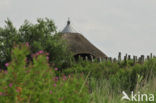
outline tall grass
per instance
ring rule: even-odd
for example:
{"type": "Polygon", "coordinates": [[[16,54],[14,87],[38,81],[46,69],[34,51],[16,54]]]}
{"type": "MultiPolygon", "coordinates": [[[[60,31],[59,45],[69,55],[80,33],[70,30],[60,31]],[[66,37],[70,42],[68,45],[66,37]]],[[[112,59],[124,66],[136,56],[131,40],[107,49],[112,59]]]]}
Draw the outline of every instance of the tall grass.
{"type": "MultiPolygon", "coordinates": [[[[98,80],[100,81],[96,81],[96,80],[92,78],[90,81],[91,85],[92,83],[92,87],[91,100],[90,98],[91,102],[92,103],[137,103],[139,102],[131,101],[121,100],[122,96],[123,96],[122,93],[123,90],[121,88],[110,88],[111,86],[111,82],[110,80],[102,79],[98,80]],[[115,93],[116,89],[119,89],[117,90],[121,92],[116,92],[115,93]]],[[[145,94],[154,94],[155,97],[154,97],[156,100],[156,77],[154,77],[149,80],[150,81],[143,80],[140,82],[138,78],[137,83],[135,87],[134,92],[137,93],[139,92],[145,94]]],[[[142,101],[140,102],[138,103],[154,103],[156,102],[144,101],[142,101]]]]}

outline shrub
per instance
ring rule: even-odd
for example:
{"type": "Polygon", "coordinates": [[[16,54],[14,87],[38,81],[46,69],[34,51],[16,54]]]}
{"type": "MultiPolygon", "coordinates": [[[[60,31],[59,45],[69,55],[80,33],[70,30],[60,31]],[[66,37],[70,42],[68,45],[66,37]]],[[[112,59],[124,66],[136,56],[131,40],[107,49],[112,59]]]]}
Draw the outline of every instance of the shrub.
{"type": "Polygon", "coordinates": [[[6,65],[8,69],[7,71],[1,71],[0,74],[0,103],[25,103],[29,102],[34,103],[87,103],[89,99],[89,94],[87,86],[82,84],[86,84],[83,75],[71,75],[67,76],[63,75],[58,77],[55,75],[55,71],[59,70],[56,68],[50,68],[49,66],[47,53],[44,53],[44,51],[40,51],[32,55],[34,61],[27,64],[27,60],[26,55],[30,53],[29,49],[31,49],[26,45],[19,45],[21,46],[16,46],[13,50],[11,54],[12,59],[10,63],[6,63],[6,65]]]}

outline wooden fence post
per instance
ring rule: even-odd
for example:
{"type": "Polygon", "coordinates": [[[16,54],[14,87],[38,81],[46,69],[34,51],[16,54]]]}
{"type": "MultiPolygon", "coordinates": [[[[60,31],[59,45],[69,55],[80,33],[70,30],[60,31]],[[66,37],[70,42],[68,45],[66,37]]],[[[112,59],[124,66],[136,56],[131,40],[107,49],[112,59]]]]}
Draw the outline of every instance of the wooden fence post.
{"type": "Polygon", "coordinates": [[[144,55],[141,55],[141,64],[145,63],[144,62],[144,55]]]}
{"type": "Polygon", "coordinates": [[[138,60],[139,64],[141,64],[141,57],[139,57],[138,60]]]}
{"type": "Polygon", "coordinates": [[[147,56],[147,60],[150,60],[150,56],[147,56]]]}
{"type": "Polygon", "coordinates": [[[151,52],[150,57],[151,60],[153,58],[153,54],[151,52]]]}
{"type": "Polygon", "coordinates": [[[117,61],[115,57],[113,60],[113,63],[116,63],[117,61]]]}
{"type": "Polygon", "coordinates": [[[136,64],[136,56],[133,56],[133,63],[136,64]]]}
{"type": "Polygon", "coordinates": [[[121,60],[121,52],[119,52],[118,57],[118,61],[120,64],[121,60]]]}
{"type": "Polygon", "coordinates": [[[124,57],[124,62],[127,62],[127,53],[124,57]]]}

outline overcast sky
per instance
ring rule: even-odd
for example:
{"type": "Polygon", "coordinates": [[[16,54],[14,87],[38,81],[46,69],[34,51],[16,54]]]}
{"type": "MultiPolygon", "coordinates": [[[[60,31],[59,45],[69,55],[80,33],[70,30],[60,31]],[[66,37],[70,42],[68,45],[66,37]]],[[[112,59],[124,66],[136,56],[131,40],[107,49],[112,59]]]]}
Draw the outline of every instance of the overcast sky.
{"type": "Polygon", "coordinates": [[[0,26],[4,26],[4,20],[9,17],[16,27],[18,27],[23,23],[25,19],[29,20],[31,22],[35,23],[36,18],[42,18],[47,17],[53,19],[59,31],[63,29],[66,24],[68,17],[70,17],[73,26],[75,30],[81,33],[96,46],[101,50],[108,56],[117,57],[119,50],[123,54],[127,53],[133,55],[142,55],[142,54],[146,55],[151,53],[156,54],[156,0],[0,0],[0,26]]]}

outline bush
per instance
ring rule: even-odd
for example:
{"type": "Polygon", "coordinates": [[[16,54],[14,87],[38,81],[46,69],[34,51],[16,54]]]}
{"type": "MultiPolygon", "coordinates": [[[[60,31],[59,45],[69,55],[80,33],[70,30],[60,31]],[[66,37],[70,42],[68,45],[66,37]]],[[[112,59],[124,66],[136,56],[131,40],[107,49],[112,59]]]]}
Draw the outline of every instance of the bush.
{"type": "Polygon", "coordinates": [[[57,68],[51,68],[49,67],[48,58],[48,54],[43,52],[44,51],[40,51],[32,55],[33,59],[33,62],[27,63],[28,62],[26,56],[26,55],[30,53],[28,45],[19,45],[21,46],[16,46],[11,53],[11,58],[12,58],[11,62],[5,64],[9,70],[5,71],[1,71],[0,74],[0,103],[28,103],[26,102],[35,103],[87,103],[89,99],[89,94],[87,86],[82,84],[86,84],[83,75],[71,75],[67,76],[63,75],[58,77],[56,77],[55,72],[59,69],[57,68]]]}

